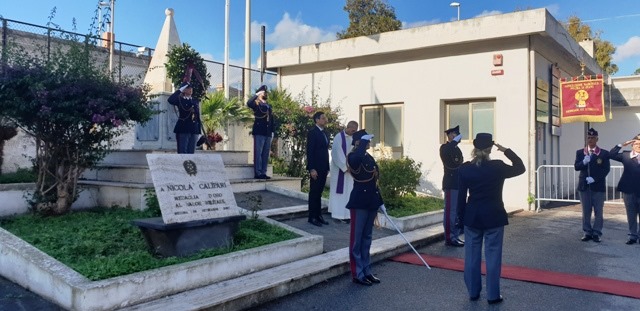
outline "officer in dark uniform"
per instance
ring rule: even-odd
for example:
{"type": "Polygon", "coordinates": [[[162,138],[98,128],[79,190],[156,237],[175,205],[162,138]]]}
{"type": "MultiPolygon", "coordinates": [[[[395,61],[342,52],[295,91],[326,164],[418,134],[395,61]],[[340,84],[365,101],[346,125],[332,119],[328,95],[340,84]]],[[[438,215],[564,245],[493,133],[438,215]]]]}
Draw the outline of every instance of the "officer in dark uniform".
{"type": "Polygon", "coordinates": [[[445,244],[449,246],[460,247],[464,247],[464,242],[458,238],[462,231],[455,225],[457,213],[456,211],[458,192],[459,187],[458,182],[458,168],[463,162],[463,155],[458,145],[462,137],[458,126],[446,130],[447,142],[440,146],[440,157],[442,161],[444,169],[444,174],[442,183],[442,187],[444,194],[444,211],[443,224],[444,228],[445,244]]]}
{"type": "Polygon", "coordinates": [[[581,240],[586,241],[592,240],[596,242],[600,242],[602,233],[603,223],[603,208],[605,199],[606,183],[605,179],[610,170],[610,160],[609,151],[597,147],[598,133],[595,129],[591,128],[587,132],[587,136],[586,147],[577,150],[576,154],[574,167],[576,171],[580,171],[577,190],[579,191],[582,208],[582,227],[584,234],[581,240]],[[591,216],[593,212],[595,221],[591,225],[591,216]]]}
{"type": "Polygon", "coordinates": [[[350,236],[350,262],[352,278],[354,283],[370,286],[374,283],[380,283],[379,279],[372,274],[370,263],[370,249],[372,242],[372,230],[378,209],[384,209],[384,204],[377,185],[379,170],[374,158],[366,152],[373,135],[368,135],[364,129],[354,133],[352,142],[354,149],[347,155],[349,170],[354,180],[354,186],[347,204],[346,208],[350,210],[351,225],[350,236]]]}
{"type": "Polygon", "coordinates": [[[201,124],[199,102],[198,100],[192,97],[193,87],[188,83],[183,83],[180,88],[176,91],[168,98],[168,102],[176,108],[178,116],[178,119],[174,128],[174,133],[176,134],[177,150],[178,154],[193,154],[195,151],[196,144],[200,134],[202,125],[201,124]]]}
{"type": "Polygon", "coordinates": [[[254,178],[259,179],[268,179],[272,178],[266,175],[271,145],[274,134],[274,120],[272,112],[272,108],[267,101],[267,94],[268,90],[266,85],[262,85],[257,91],[255,95],[250,98],[247,102],[247,106],[253,110],[254,114],[254,121],[252,129],[252,134],[254,138],[254,178]]]}
{"type": "Polygon", "coordinates": [[[610,155],[611,159],[622,163],[624,169],[619,181],[616,189],[623,193],[623,199],[625,206],[627,217],[629,233],[629,237],[625,244],[629,245],[637,243],[640,236],[640,232],[638,229],[638,221],[640,214],[640,134],[632,139],[617,145],[610,151],[610,155]],[[632,150],[620,152],[622,147],[628,146],[632,144],[632,150]]]}

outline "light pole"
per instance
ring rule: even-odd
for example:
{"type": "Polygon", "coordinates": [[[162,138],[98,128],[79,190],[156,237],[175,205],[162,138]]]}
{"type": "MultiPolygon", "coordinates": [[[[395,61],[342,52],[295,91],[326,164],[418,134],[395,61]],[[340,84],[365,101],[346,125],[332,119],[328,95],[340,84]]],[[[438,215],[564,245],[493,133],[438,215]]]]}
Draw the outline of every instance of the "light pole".
{"type": "Polygon", "coordinates": [[[456,7],[457,9],[457,19],[459,22],[460,18],[460,8],[461,4],[458,2],[451,2],[450,5],[452,7],[456,7]]]}

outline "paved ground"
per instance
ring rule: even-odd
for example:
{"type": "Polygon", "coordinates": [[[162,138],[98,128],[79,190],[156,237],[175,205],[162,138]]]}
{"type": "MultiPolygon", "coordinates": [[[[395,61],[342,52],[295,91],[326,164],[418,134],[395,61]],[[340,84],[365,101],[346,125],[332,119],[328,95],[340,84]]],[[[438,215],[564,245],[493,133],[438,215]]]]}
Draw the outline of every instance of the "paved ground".
{"type": "MultiPolygon", "coordinates": [[[[526,282],[502,279],[501,288],[505,301],[499,305],[489,306],[486,302],[486,292],[482,292],[480,301],[469,302],[461,272],[434,268],[430,270],[423,266],[406,264],[385,260],[374,265],[373,270],[382,280],[381,284],[368,287],[353,284],[348,274],[332,279],[303,291],[263,305],[251,310],[260,311],[285,310],[490,310],[640,310],[640,302],[636,299],[526,282]]],[[[636,282],[640,282],[640,270],[638,266],[640,248],[638,244],[629,246],[624,244],[626,240],[626,222],[622,207],[607,207],[603,240],[600,244],[593,242],[581,242],[581,224],[579,206],[568,206],[545,210],[540,213],[523,212],[510,216],[510,225],[506,227],[503,264],[514,265],[582,275],[594,276],[636,282]]],[[[418,248],[419,252],[433,255],[463,258],[463,249],[447,247],[441,241],[418,248]]]]}
{"type": "MultiPolygon", "coordinates": [[[[640,300],[539,284],[502,279],[501,286],[505,302],[496,306],[488,306],[484,290],[479,301],[470,303],[467,296],[461,272],[439,269],[426,270],[426,267],[384,260],[373,265],[374,271],[382,280],[382,284],[366,287],[351,283],[348,273],[309,288],[253,309],[261,311],[280,310],[493,310],[640,310],[640,300]]],[[[573,205],[544,210],[540,213],[523,212],[513,215],[505,231],[504,264],[636,282],[640,282],[640,270],[637,265],[640,254],[640,245],[625,246],[626,234],[626,223],[623,206],[606,206],[605,211],[605,225],[602,243],[579,241],[581,234],[579,206],[573,205]]],[[[0,310],[61,310],[56,306],[16,285],[0,278],[0,310]]],[[[334,222],[321,228],[309,225],[304,217],[284,220],[287,224],[325,237],[325,252],[348,246],[348,224],[334,222]]],[[[446,247],[440,241],[417,248],[420,252],[440,256],[463,257],[463,249],[446,247]]],[[[273,208],[281,205],[283,199],[268,193],[263,196],[263,208],[273,208]]],[[[374,239],[395,233],[386,229],[376,229],[374,239]]]]}

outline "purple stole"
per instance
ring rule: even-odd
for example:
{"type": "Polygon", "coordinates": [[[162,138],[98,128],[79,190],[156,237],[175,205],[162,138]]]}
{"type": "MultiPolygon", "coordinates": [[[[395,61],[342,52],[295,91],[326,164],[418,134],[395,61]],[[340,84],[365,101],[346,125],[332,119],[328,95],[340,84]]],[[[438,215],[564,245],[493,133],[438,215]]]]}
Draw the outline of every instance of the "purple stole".
{"type": "MultiPolygon", "coordinates": [[[[337,186],[336,193],[341,194],[344,192],[344,179],[345,179],[344,175],[345,175],[343,171],[341,170],[337,170],[339,171],[338,176],[338,182],[337,186]]],[[[346,155],[346,140],[345,136],[344,131],[341,131],[340,134],[342,139],[342,143],[341,145],[343,153],[346,155]]]]}

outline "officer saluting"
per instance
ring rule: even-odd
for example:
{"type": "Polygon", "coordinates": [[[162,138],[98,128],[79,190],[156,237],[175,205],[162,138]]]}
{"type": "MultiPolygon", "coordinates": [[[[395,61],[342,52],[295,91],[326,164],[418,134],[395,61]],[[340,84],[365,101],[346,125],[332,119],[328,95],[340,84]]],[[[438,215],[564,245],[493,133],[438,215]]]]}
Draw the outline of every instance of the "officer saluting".
{"type": "Polygon", "coordinates": [[[176,134],[177,150],[178,154],[194,154],[197,140],[201,131],[201,126],[199,102],[198,100],[192,97],[193,87],[188,83],[183,83],[180,88],[173,93],[168,99],[168,102],[176,107],[178,119],[174,128],[174,133],[176,134]]]}
{"type": "Polygon", "coordinates": [[[247,102],[247,106],[253,110],[254,114],[254,121],[252,129],[252,134],[254,138],[254,178],[259,179],[268,179],[272,178],[266,175],[271,145],[274,134],[274,120],[272,112],[272,107],[267,103],[268,90],[266,85],[262,85],[257,91],[255,95],[250,98],[247,102]]]}
{"type": "Polygon", "coordinates": [[[440,157],[443,163],[444,173],[442,184],[442,188],[444,193],[444,215],[443,220],[445,243],[448,246],[460,247],[464,246],[464,242],[459,239],[461,232],[459,228],[455,226],[457,211],[456,211],[458,192],[459,187],[458,182],[458,169],[463,162],[463,156],[458,144],[462,137],[458,126],[445,130],[445,133],[448,141],[440,146],[440,157]]]}
{"type": "Polygon", "coordinates": [[[372,230],[378,209],[385,209],[377,184],[379,176],[379,170],[374,158],[366,152],[373,137],[363,129],[354,133],[352,143],[355,147],[348,155],[348,167],[354,181],[354,186],[347,204],[346,208],[350,210],[351,221],[350,252],[350,262],[352,278],[354,283],[370,286],[374,283],[380,283],[379,279],[372,274],[370,263],[370,249],[372,241],[372,230]]]}

